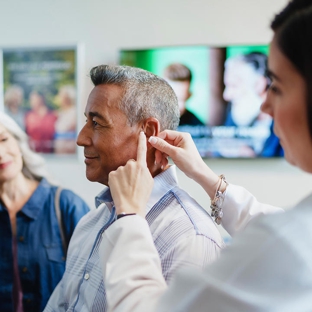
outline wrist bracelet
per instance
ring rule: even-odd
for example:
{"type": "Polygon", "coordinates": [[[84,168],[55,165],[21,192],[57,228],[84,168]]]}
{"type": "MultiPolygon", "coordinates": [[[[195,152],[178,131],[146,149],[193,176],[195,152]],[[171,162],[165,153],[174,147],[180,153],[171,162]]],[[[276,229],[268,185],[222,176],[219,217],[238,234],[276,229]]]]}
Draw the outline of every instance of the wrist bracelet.
{"type": "Polygon", "coordinates": [[[126,216],[136,215],[136,213],[129,213],[123,212],[119,214],[118,214],[116,219],[118,220],[119,219],[126,216]]]}
{"type": "Polygon", "coordinates": [[[211,216],[215,218],[215,222],[219,225],[221,222],[223,216],[223,212],[221,206],[223,202],[223,198],[221,197],[223,193],[223,192],[220,191],[222,185],[222,181],[226,183],[226,186],[224,191],[224,193],[226,189],[228,184],[223,174],[222,174],[219,176],[220,180],[219,184],[218,186],[214,197],[211,201],[211,203],[210,208],[212,209],[211,216]]]}

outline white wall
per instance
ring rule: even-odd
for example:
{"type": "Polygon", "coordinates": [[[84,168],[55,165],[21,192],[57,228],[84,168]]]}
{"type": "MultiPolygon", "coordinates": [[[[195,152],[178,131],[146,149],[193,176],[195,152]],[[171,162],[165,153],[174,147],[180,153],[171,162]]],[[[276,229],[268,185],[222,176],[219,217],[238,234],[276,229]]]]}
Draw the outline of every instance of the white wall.
{"type": "MultiPolygon", "coordinates": [[[[0,0],[0,47],[19,47],[79,44],[83,49],[80,75],[81,123],[83,119],[83,109],[91,86],[88,76],[89,69],[98,64],[118,62],[118,49],[123,48],[143,48],[168,45],[199,44],[266,44],[270,41],[271,35],[269,24],[274,15],[286,4],[287,0],[130,0],[56,0],[52,1],[32,0],[20,0],[10,1],[0,0]]],[[[255,194],[261,201],[288,208],[309,192],[312,178],[287,164],[284,160],[221,160],[207,160],[208,164],[218,173],[224,173],[230,182],[243,185],[255,194]]],[[[78,159],[48,159],[48,165],[52,173],[63,185],[73,189],[83,197],[93,206],[93,197],[101,189],[101,185],[88,182],[85,177],[82,156],[78,159]]],[[[209,201],[201,188],[185,177],[183,173],[179,173],[180,184],[194,196],[199,202],[208,207],[209,201]]]]}

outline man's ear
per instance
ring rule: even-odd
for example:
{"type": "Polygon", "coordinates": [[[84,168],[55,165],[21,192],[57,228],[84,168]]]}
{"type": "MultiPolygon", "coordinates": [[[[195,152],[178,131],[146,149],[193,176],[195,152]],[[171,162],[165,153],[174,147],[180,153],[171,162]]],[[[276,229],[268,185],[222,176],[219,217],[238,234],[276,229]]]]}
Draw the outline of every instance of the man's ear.
{"type": "Polygon", "coordinates": [[[152,117],[145,119],[142,125],[142,132],[143,130],[147,138],[151,137],[152,136],[156,136],[159,134],[160,130],[160,125],[159,120],[153,117],[152,117]]]}

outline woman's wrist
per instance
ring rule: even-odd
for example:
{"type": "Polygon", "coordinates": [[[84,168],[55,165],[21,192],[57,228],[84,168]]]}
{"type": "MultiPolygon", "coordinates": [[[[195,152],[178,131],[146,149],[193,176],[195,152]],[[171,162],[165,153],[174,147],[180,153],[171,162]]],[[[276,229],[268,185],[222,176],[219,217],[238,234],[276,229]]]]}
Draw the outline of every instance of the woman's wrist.
{"type": "Polygon", "coordinates": [[[224,193],[228,184],[223,174],[222,173],[219,177],[219,181],[218,186],[216,190],[215,194],[213,198],[211,196],[211,203],[210,208],[212,209],[211,216],[216,219],[215,220],[215,221],[218,225],[221,224],[223,213],[222,206],[224,198],[224,193]],[[223,183],[225,184],[223,192],[221,188],[223,183]]]}
{"type": "Polygon", "coordinates": [[[197,171],[193,175],[193,180],[200,184],[206,192],[210,198],[213,198],[218,187],[220,180],[219,176],[212,171],[205,163],[204,165],[206,166],[198,167],[197,166],[197,171]]]}

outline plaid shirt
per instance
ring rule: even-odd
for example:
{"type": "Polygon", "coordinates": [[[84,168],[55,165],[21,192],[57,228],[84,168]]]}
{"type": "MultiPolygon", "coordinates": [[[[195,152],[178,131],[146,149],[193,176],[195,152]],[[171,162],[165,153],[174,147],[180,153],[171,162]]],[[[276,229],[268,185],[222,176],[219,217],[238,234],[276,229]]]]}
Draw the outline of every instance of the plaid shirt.
{"type": "MultiPolygon", "coordinates": [[[[146,218],[149,224],[155,245],[161,258],[163,275],[168,283],[172,276],[178,268],[188,266],[203,267],[215,259],[224,245],[220,234],[209,214],[192,198],[178,186],[175,165],[171,167],[154,178],[154,187],[147,206],[147,213],[146,218]]],[[[44,311],[48,312],[71,311],[84,311],[88,312],[107,311],[107,303],[99,255],[99,246],[102,239],[102,234],[116,218],[115,211],[109,189],[105,189],[96,199],[97,208],[89,212],[79,223],[70,242],[66,266],[66,270],[62,279],[53,293],[44,311]]]]}

